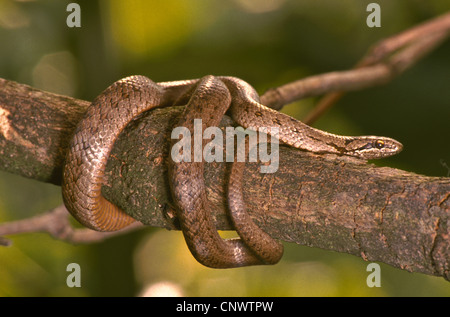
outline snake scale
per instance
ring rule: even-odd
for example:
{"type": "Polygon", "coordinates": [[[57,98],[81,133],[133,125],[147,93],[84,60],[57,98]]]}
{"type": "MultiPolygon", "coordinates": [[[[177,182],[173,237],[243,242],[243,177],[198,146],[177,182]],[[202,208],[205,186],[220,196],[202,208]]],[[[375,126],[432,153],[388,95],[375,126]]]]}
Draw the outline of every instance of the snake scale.
{"type": "MultiPolygon", "coordinates": [[[[143,76],[131,76],[113,83],[94,100],[77,126],[70,144],[64,167],[62,190],[64,202],[70,213],[85,226],[98,231],[116,231],[136,221],[103,197],[101,192],[106,164],[111,150],[118,136],[127,124],[143,112],[158,107],[187,104],[180,120],[175,126],[193,130],[194,119],[202,119],[202,131],[208,127],[217,126],[227,111],[238,124],[244,127],[279,127],[279,141],[296,148],[317,153],[330,153],[372,159],[390,156],[401,151],[402,145],[397,141],[387,137],[369,136],[359,136],[355,137],[334,135],[308,126],[289,116],[271,109],[259,103],[259,96],[252,86],[239,78],[206,76],[200,79],[156,83],[143,76]]],[[[170,157],[168,165],[169,180],[179,222],[187,244],[194,257],[205,266],[223,268],[277,263],[282,256],[283,247],[255,224],[246,212],[242,194],[242,176],[245,162],[234,162],[230,176],[228,198],[231,217],[240,238],[223,240],[218,233],[211,218],[203,174],[204,162],[174,162],[170,157]]]]}

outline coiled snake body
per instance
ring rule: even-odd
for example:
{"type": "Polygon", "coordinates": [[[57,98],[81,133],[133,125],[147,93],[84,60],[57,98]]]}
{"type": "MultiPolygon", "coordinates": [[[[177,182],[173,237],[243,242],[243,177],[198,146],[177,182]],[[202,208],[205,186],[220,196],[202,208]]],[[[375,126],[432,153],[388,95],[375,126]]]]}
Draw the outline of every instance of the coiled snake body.
{"type": "MultiPolygon", "coordinates": [[[[65,205],[74,217],[87,227],[101,231],[116,231],[136,221],[103,197],[101,191],[106,163],[115,140],[126,125],[141,113],[156,107],[170,106],[176,104],[187,104],[181,119],[174,127],[187,127],[193,136],[194,119],[202,119],[202,130],[212,126],[217,126],[227,109],[235,121],[244,127],[279,127],[278,139],[284,143],[300,149],[318,153],[332,153],[370,159],[389,156],[401,152],[402,144],[387,137],[367,136],[350,137],[336,135],[312,128],[295,119],[260,104],[258,94],[249,84],[239,78],[206,76],[200,79],[160,83],[156,83],[143,76],[131,76],[115,82],[95,99],[78,125],[70,145],[64,168],[62,191],[65,205]]],[[[231,174],[228,197],[232,220],[240,238],[224,240],[219,235],[211,219],[203,175],[203,162],[175,162],[169,159],[169,178],[179,221],[188,246],[195,258],[201,263],[209,267],[222,268],[261,264],[274,264],[282,257],[283,246],[259,228],[246,213],[241,190],[242,171],[245,163],[234,163],[231,174]]]]}

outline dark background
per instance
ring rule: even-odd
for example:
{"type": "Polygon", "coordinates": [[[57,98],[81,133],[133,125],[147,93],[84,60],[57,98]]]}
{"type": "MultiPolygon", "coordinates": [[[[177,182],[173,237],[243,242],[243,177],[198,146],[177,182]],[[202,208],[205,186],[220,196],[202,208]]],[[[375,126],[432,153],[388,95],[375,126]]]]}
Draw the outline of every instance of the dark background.
{"type": "MultiPolygon", "coordinates": [[[[376,1],[381,7],[382,28],[368,28],[366,22],[368,1],[354,0],[342,1],[236,0],[232,1],[206,0],[184,1],[175,0],[143,1],[78,1],[81,7],[81,28],[69,28],[66,24],[68,1],[0,1],[0,77],[80,99],[91,100],[112,82],[128,75],[143,74],[158,82],[201,77],[207,74],[237,76],[251,83],[259,92],[306,76],[351,68],[373,43],[450,10],[447,0],[411,1],[376,1]]],[[[450,285],[441,278],[409,273],[381,264],[382,288],[366,287],[366,262],[354,256],[289,244],[285,244],[285,255],[279,265],[229,270],[213,270],[198,265],[186,249],[181,233],[149,228],[123,237],[117,237],[102,243],[74,246],[54,240],[43,234],[25,234],[12,237],[13,247],[0,248],[0,296],[132,296],[141,294],[146,289],[154,293],[214,296],[450,296],[450,285]],[[67,265],[73,261],[81,265],[82,288],[66,287],[67,265]]],[[[405,148],[402,154],[376,163],[431,176],[448,177],[450,164],[450,40],[404,74],[387,85],[349,94],[313,125],[332,133],[355,135],[372,134],[392,137],[402,142],[405,148]]],[[[0,218],[2,222],[25,218],[45,211],[62,203],[60,188],[0,172],[0,218]]],[[[300,119],[313,107],[316,99],[307,99],[289,106],[284,111],[300,119]]]]}

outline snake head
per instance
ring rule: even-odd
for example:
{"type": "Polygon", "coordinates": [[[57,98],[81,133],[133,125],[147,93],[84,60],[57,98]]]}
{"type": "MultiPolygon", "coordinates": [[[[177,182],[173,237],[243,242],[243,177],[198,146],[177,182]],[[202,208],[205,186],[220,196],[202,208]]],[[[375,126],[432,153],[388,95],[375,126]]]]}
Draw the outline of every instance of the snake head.
{"type": "Polygon", "coordinates": [[[387,157],[394,155],[402,151],[403,145],[399,142],[393,139],[385,137],[371,136],[365,136],[352,139],[346,140],[346,155],[348,155],[366,159],[375,159],[387,157]]]}

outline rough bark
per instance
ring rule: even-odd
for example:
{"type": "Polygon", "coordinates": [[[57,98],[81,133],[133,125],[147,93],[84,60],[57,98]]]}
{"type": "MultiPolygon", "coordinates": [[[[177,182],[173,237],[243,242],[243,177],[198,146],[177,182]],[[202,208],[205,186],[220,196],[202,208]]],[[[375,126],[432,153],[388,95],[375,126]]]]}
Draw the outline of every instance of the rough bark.
{"type": "MultiPolygon", "coordinates": [[[[450,178],[428,177],[386,167],[379,167],[356,160],[307,153],[281,145],[279,167],[275,174],[259,174],[259,164],[249,163],[246,168],[244,193],[248,210],[254,221],[275,238],[304,245],[353,254],[370,261],[380,261],[406,270],[450,278],[449,226],[450,204],[450,178]]],[[[89,102],[40,91],[27,86],[0,79],[0,169],[45,182],[60,184],[62,165],[70,137],[89,102]]],[[[132,122],[118,138],[107,167],[107,180],[103,189],[104,196],[146,225],[176,229],[167,180],[166,162],[169,151],[168,147],[172,125],[181,112],[180,106],[151,111],[132,122]]],[[[229,163],[211,163],[206,165],[205,175],[212,212],[219,229],[231,229],[227,215],[226,191],[229,163]]],[[[234,123],[226,116],[221,125],[228,126],[234,123]]]]}

